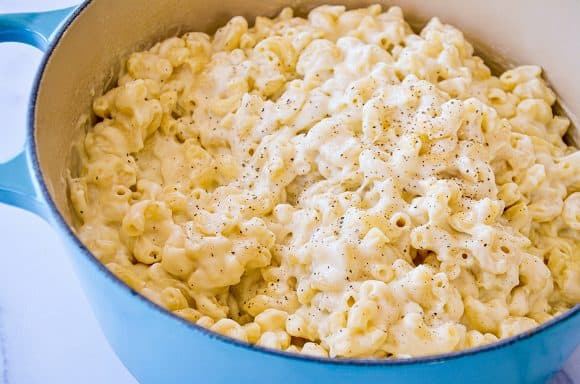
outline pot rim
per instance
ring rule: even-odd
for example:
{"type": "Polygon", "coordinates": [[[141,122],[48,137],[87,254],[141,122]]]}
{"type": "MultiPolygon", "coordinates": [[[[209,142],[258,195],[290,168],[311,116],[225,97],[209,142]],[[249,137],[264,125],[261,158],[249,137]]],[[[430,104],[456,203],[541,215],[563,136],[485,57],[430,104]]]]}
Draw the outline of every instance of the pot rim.
{"type": "Polygon", "coordinates": [[[375,366],[382,367],[415,365],[425,363],[437,363],[487,353],[539,335],[549,329],[578,317],[580,313],[580,304],[576,305],[567,311],[531,329],[511,337],[481,346],[448,353],[418,357],[389,359],[349,358],[335,358],[304,355],[264,347],[235,339],[218,333],[186,320],[144,297],[117,277],[88,250],[75,234],[58,209],[47,188],[39,162],[35,137],[35,117],[38,92],[42,82],[45,69],[49,62],[54,51],[63,35],[77,18],[94,0],[85,0],[73,12],[60,27],[50,42],[35,76],[30,96],[27,113],[26,144],[25,150],[30,153],[33,172],[42,197],[47,204],[51,219],[58,226],[59,234],[67,237],[89,261],[101,273],[126,293],[131,295],[170,320],[208,337],[213,338],[240,348],[273,356],[312,363],[319,363],[331,365],[362,366],[375,366]]]}

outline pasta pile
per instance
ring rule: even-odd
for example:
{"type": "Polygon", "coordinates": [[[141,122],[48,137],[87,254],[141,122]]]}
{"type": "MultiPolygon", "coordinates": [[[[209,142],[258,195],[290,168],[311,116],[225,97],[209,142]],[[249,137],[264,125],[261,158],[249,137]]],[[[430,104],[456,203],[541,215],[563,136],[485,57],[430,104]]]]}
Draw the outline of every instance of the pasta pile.
{"type": "Polygon", "coordinates": [[[580,152],[562,142],[570,120],[553,114],[554,92],[547,87],[537,66],[520,66],[494,77],[458,30],[433,18],[418,35],[411,30],[399,8],[374,6],[348,11],[342,6],[322,6],[311,11],[307,18],[297,18],[287,7],[274,19],[258,17],[251,28],[243,17],[234,17],[213,36],[194,32],[166,40],[130,56],[115,88],[94,100],[93,110],[100,120],[84,137],[81,169],[69,181],[71,201],[80,220],[78,236],[102,263],[139,293],[185,319],[225,335],[259,345],[308,355],[336,357],[397,358],[443,353],[486,344],[528,330],[580,303],[580,152]]]}

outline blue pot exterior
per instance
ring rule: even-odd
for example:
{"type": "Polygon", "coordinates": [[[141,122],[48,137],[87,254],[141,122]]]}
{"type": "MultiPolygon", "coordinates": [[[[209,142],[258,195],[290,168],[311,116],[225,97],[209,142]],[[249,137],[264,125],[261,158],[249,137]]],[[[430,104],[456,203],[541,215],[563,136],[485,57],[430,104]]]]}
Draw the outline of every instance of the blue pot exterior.
{"type": "MultiPolygon", "coordinates": [[[[38,201],[43,207],[41,215],[48,218],[62,235],[82,285],[105,336],[120,359],[141,384],[193,382],[220,383],[246,382],[263,383],[289,382],[314,383],[396,383],[546,383],[580,343],[580,306],[532,331],[486,347],[442,356],[403,360],[335,360],[297,357],[283,352],[267,350],[223,337],[172,315],[133,291],[113,275],[81,244],[52,203],[39,167],[34,146],[34,112],[35,98],[46,57],[33,89],[30,107],[27,154],[27,163],[33,171],[31,192],[19,183],[14,191],[36,196],[38,183],[41,196],[38,201]]],[[[58,17],[65,17],[72,9],[51,14],[41,22],[38,15],[8,21],[11,33],[32,20],[48,26],[37,36],[21,35],[21,40],[41,47],[49,39],[58,17]]],[[[34,211],[34,204],[23,198],[21,207],[34,211]]],[[[4,200],[15,205],[16,198],[6,195],[4,200]]],[[[8,170],[23,168],[21,162],[16,162],[8,170]]],[[[74,18],[83,9],[82,5],[75,12],[74,18]]]]}

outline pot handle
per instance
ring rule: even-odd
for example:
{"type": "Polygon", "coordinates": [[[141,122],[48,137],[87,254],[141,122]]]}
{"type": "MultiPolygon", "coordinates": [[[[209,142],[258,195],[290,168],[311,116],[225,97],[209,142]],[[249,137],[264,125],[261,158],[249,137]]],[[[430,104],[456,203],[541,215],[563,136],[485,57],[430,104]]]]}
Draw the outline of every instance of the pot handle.
{"type": "Polygon", "coordinates": [[[43,51],[47,49],[52,37],[64,20],[68,18],[77,7],[73,6],[68,8],[43,12],[3,14],[0,15],[0,42],[18,42],[28,44],[36,47],[43,51]]]}
{"type": "MultiPolygon", "coordinates": [[[[28,145],[25,145],[23,151],[5,163],[0,163],[0,202],[25,209],[45,219],[49,217],[48,209],[42,198],[32,170],[28,145]]],[[[36,47],[43,51],[47,49],[52,38],[58,28],[72,13],[76,7],[44,12],[4,14],[0,14],[0,42],[18,42],[28,44],[36,47]]]]}

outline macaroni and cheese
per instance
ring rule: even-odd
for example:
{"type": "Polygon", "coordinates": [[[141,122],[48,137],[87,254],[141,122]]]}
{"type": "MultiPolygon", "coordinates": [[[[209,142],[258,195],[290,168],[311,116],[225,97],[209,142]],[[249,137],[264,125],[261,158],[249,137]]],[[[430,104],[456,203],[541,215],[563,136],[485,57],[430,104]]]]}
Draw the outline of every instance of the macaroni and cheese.
{"type": "Polygon", "coordinates": [[[194,32],[162,41],[146,51],[130,54],[116,87],[94,100],[93,110],[100,121],[83,138],[80,170],[69,178],[70,198],[79,220],[78,235],[95,256],[130,287],[174,314],[228,336],[259,345],[308,355],[336,357],[396,358],[443,353],[481,345],[525,331],[580,303],[580,152],[562,141],[570,120],[552,113],[556,94],[545,84],[538,66],[521,66],[494,77],[460,31],[433,18],[419,34],[414,33],[396,6],[384,12],[378,4],[367,8],[347,11],[344,6],[322,6],[311,11],[307,18],[295,17],[288,7],[275,18],[257,17],[252,28],[244,17],[235,17],[213,35],[194,32]]]}

